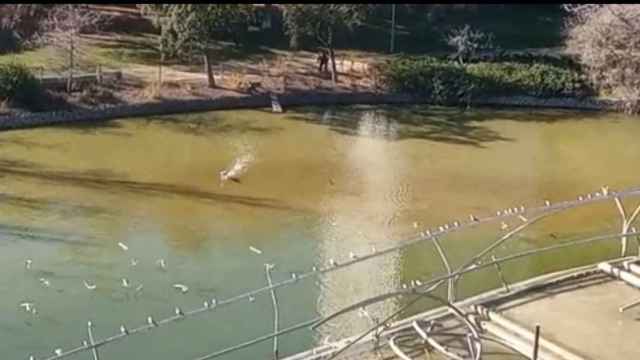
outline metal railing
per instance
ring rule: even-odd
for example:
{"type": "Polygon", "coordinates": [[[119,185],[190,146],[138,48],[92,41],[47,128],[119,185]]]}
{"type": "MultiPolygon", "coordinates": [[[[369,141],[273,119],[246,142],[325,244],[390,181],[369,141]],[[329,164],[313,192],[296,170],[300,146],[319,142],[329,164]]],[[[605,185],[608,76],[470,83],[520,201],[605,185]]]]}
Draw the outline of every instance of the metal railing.
{"type": "MultiPolygon", "coordinates": [[[[217,311],[225,306],[244,300],[252,301],[258,295],[269,292],[272,299],[274,315],[274,332],[238,344],[200,356],[194,360],[212,359],[273,339],[273,354],[275,359],[279,357],[277,340],[280,336],[311,327],[315,329],[343,314],[389,299],[418,293],[426,294],[447,283],[447,302],[453,304],[460,300],[456,298],[457,283],[465,274],[492,267],[496,268],[498,276],[506,292],[511,291],[499,265],[503,263],[545,252],[619,238],[621,243],[621,256],[626,255],[629,237],[636,236],[637,241],[640,234],[632,225],[637,219],[640,212],[640,205],[629,215],[622,203],[622,199],[640,195],[640,186],[616,192],[604,187],[600,191],[579,196],[573,200],[559,202],[552,204],[548,201],[538,206],[528,208],[521,206],[499,210],[493,215],[482,217],[470,215],[468,221],[463,222],[457,221],[441,225],[433,229],[427,229],[392,246],[382,249],[372,248],[368,254],[358,254],[351,252],[348,258],[337,261],[331,259],[326,266],[313,266],[309,271],[301,273],[292,273],[291,278],[277,282],[272,281],[270,272],[274,265],[264,264],[268,285],[224,299],[211,299],[204,302],[203,306],[186,311],[176,306],[173,316],[157,320],[148,315],[146,324],[130,329],[122,325],[119,333],[100,339],[95,339],[93,335],[94,324],[89,321],[87,329],[88,339],[80,346],[66,350],[56,349],[53,356],[37,358],[33,355],[28,356],[30,360],[40,359],[55,360],[66,358],[81,352],[91,352],[94,360],[98,360],[100,348],[143,332],[152,331],[156,328],[169,325],[179,320],[200,315],[208,312],[217,311]],[[319,316],[279,330],[279,312],[276,289],[292,285],[302,280],[325,275],[408,247],[425,241],[431,241],[443,263],[446,274],[428,279],[417,279],[401,289],[360,301],[325,317],[319,316]],[[594,236],[519,252],[497,258],[494,253],[497,247],[508,241],[528,227],[552,215],[589,204],[601,203],[613,200],[620,216],[622,225],[620,232],[594,236]],[[506,233],[456,269],[452,268],[447,255],[440,242],[445,235],[514,217],[520,219],[523,223],[506,233]]],[[[404,306],[393,317],[400,315],[409,306],[404,306]]],[[[384,325],[377,324],[364,335],[384,325]]],[[[351,341],[345,348],[355,343],[351,341]]],[[[638,248],[640,256],[640,241],[638,248]]],[[[343,350],[335,349],[338,353],[343,350]]]]}

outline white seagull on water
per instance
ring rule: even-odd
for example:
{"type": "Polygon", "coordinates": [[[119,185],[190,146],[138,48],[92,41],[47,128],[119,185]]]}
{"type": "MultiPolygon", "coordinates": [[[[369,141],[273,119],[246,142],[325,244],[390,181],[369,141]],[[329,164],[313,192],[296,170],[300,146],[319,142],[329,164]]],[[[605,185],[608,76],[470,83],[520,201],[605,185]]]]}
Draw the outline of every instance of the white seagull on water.
{"type": "Polygon", "coordinates": [[[121,281],[123,287],[128,288],[130,287],[130,283],[128,279],[126,278],[122,278],[121,281]]]}
{"type": "Polygon", "coordinates": [[[257,254],[262,254],[262,251],[259,249],[252,246],[249,246],[249,249],[253,252],[257,254]]]}
{"type": "Polygon", "coordinates": [[[166,268],[166,263],[164,259],[158,259],[156,262],[156,263],[161,269],[165,270],[166,268]]]}
{"type": "Polygon", "coordinates": [[[31,302],[24,301],[19,304],[19,306],[23,308],[28,312],[33,312],[35,309],[34,304],[35,303],[31,302]]]}
{"type": "Polygon", "coordinates": [[[118,242],[118,246],[124,251],[128,251],[129,247],[125,244],[121,242],[118,242]]]}
{"type": "Polygon", "coordinates": [[[88,283],[85,279],[84,284],[84,286],[89,290],[94,290],[98,287],[94,284],[92,284],[88,283]]]}
{"type": "Polygon", "coordinates": [[[173,284],[173,287],[177,289],[182,293],[184,294],[184,293],[188,292],[189,289],[188,286],[187,286],[183,284],[173,284]]]}

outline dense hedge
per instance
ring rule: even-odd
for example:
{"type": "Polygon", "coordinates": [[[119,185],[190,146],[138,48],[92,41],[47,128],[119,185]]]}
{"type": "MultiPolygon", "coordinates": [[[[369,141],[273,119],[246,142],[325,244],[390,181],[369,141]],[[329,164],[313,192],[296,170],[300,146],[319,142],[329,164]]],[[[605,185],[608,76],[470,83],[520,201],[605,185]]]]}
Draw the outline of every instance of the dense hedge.
{"type": "Polygon", "coordinates": [[[4,64],[0,66],[0,101],[4,101],[15,102],[19,104],[28,106],[39,102],[42,91],[40,83],[30,71],[27,67],[19,64],[4,64]]]}
{"type": "Polygon", "coordinates": [[[440,103],[458,102],[475,96],[531,95],[540,97],[573,96],[587,95],[590,91],[580,72],[573,67],[547,63],[493,62],[478,62],[462,65],[450,61],[428,57],[419,58],[397,58],[379,68],[381,80],[391,91],[415,94],[427,97],[431,102],[440,103]]]}

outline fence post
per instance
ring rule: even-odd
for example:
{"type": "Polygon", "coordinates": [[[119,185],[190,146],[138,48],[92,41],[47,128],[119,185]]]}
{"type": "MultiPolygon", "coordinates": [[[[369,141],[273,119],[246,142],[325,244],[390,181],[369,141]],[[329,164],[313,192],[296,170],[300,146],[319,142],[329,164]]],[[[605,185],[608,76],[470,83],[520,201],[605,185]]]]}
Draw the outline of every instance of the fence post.
{"type": "Polygon", "coordinates": [[[538,324],[536,324],[535,330],[535,334],[534,343],[532,360],[537,360],[538,358],[539,339],[540,335],[540,325],[538,324]]]}

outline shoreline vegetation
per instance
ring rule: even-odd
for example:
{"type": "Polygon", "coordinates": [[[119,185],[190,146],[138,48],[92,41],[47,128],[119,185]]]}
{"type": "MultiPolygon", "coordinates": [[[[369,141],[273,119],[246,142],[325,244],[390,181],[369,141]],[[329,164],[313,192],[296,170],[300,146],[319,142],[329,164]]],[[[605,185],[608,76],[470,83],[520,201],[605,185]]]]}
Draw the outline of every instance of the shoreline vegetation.
{"type": "MultiPolygon", "coordinates": [[[[494,56],[472,59],[465,64],[461,64],[445,57],[417,56],[399,56],[370,67],[362,77],[369,77],[370,83],[376,85],[355,89],[333,87],[313,88],[307,87],[271,89],[254,92],[229,92],[220,87],[218,91],[198,94],[193,92],[187,97],[179,95],[167,98],[158,97],[125,101],[100,101],[115,97],[109,92],[109,83],[98,86],[90,85],[77,96],[82,97],[92,96],[97,98],[80,106],[55,109],[49,112],[46,105],[39,105],[44,111],[0,114],[0,130],[34,127],[62,123],[104,121],[118,118],[206,111],[257,108],[267,108],[271,106],[270,93],[277,93],[283,107],[314,105],[397,104],[414,104],[455,106],[467,109],[474,106],[507,106],[539,108],[559,108],[579,110],[623,111],[623,100],[598,98],[577,65],[565,58],[545,56],[494,56]]],[[[113,79],[111,89],[122,81],[113,79]]]]}
{"type": "MultiPolygon", "coordinates": [[[[398,9],[403,23],[397,27],[401,53],[386,54],[377,40],[372,48],[370,31],[382,31],[389,15],[386,7],[374,7],[364,23],[354,27],[347,38],[337,37],[330,71],[319,72],[314,47],[307,46],[311,40],[301,35],[299,47],[283,46],[292,35],[282,26],[303,26],[299,30],[308,30],[302,24],[282,22],[280,11],[274,7],[273,27],[247,33],[239,43],[208,39],[209,46],[204,70],[197,56],[164,56],[161,44],[163,38],[158,26],[135,5],[127,7],[91,7],[66,10],[86,11],[108,20],[98,29],[76,34],[77,47],[83,49],[73,63],[77,65],[75,75],[64,71],[64,51],[50,43],[17,49],[0,57],[0,129],[28,127],[54,123],[104,120],[116,118],[200,111],[270,107],[269,94],[277,94],[284,108],[305,105],[376,104],[396,103],[441,105],[468,108],[474,106],[507,106],[561,108],[584,110],[626,111],[623,98],[601,98],[576,60],[561,47],[561,30],[565,15],[560,6],[532,7],[525,13],[520,6],[402,7],[398,9]],[[542,32],[513,33],[511,22],[502,24],[501,19],[517,16],[542,32]],[[66,91],[50,88],[51,76],[65,87],[66,91]],[[110,69],[123,75],[116,80],[103,77],[110,69]],[[131,34],[118,32],[122,26],[139,29],[131,34]],[[80,78],[93,74],[94,80],[79,82],[80,78]],[[546,34],[542,43],[535,37],[546,34]],[[453,31],[464,23],[466,27],[453,31]]],[[[24,24],[16,22],[16,29],[22,29],[24,24]]]]}

